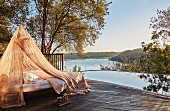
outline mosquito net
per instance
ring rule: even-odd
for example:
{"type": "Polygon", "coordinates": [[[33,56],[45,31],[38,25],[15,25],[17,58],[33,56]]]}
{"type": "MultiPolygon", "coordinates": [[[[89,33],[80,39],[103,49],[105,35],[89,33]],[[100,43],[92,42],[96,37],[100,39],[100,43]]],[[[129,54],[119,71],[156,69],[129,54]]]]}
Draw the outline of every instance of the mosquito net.
{"type": "Polygon", "coordinates": [[[32,38],[28,33],[22,26],[19,26],[11,39],[10,44],[9,42],[8,46],[0,60],[0,107],[6,108],[9,107],[20,106],[25,104],[23,93],[23,73],[26,72],[32,71],[37,76],[38,76],[43,79],[48,80],[55,91],[55,92],[59,94],[64,90],[63,85],[58,81],[56,80],[58,79],[62,80],[65,84],[67,92],[71,92],[76,90],[78,84],[82,84],[85,90],[89,88],[89,86],[85,80],[82,74],[81,74],[74,72],[68,72],[60,71],[54,68],[47,60],[43,55],[37,46],[32,38]]]}

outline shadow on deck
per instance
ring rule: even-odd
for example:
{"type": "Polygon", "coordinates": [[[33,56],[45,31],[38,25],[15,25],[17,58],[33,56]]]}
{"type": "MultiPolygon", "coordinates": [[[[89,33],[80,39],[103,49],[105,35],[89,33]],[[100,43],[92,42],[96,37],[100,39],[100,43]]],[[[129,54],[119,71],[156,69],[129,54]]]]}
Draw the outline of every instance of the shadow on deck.
{"type": "Polygon", "coordinates": [[[0,110],[7,111],[109,111],[118,110],[125,111],[130,110],[128,111],[137,110],[142,110],[149,111],[153,110],[166,111],[170,110],[170,105],[169,107],[170,101],[170,97],[168,96],[164,96],[157,94],[149,93],[149,92],[131,88],[114,84],[103,82],[98,81],[88,80],[88,83],[93,86],[92,87],[91,92],[86,94],[87,95],[81,95],[71,96],[70,98],[72,102],[69,104],[59,107],[52,105],[52,101],[56,100],[56,95],[52,89],[49,90],[37,95],[32,97],[28,94],[26,100],[26,105],[21,107],[12,108],[6,109],[0,109],[0,110]]]}

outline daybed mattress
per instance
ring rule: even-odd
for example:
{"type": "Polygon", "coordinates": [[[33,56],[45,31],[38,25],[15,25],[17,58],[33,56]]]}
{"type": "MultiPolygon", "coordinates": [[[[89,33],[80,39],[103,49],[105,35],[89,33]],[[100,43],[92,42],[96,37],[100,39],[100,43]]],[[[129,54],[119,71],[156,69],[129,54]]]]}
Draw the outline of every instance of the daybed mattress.
{"type": "Polygon", "coordinates": [[[41,79],[36,81],[34,82],[36,83],[24,84],[23,85],[23,92],[29,92],[41,90],[51,88],[52,86],[50,84],[47,80],[43,80],[41,79]]]}

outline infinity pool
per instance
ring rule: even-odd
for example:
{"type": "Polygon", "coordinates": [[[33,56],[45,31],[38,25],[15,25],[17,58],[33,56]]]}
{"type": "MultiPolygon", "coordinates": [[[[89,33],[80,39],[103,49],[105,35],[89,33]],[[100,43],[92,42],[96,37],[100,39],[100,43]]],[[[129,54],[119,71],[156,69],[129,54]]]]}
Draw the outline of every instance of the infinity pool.
{"type": "MultiPolygon", "coordinates": [[[[140,79],[140,77],[138,77],[142,74],[138,73],[125,72],[111,71],[86,71],[85,73],[84,71],[85,78],[88,79],[97,80],[106,82],[113,83],[117,84],[131,87],[135,88],[142,89],[147,86],[150,85],[150,81],[149,83],[148,81],[144,79],[140,79]]],[[[169,95],[170,93],[169,92],[165,92],[160,89],[158,92],[158,93],[167,95],[167,94],[169,95]]]]}

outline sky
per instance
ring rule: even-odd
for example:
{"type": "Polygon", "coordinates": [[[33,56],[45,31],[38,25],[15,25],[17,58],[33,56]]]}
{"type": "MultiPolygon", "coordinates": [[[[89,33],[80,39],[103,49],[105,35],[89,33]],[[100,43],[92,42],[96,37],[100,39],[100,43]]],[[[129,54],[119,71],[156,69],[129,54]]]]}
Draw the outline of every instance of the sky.
{"type": "Polygon", "coordinates": [[[163,10],[167,9],[170,5],[170,0],[107,0],[107,2],[113,1],[111,5],[110,3],[109,10],[109,15],[105,16],[106,24],[103,30],[101,30],[102,35],[99,35],[99,37],[94,45],[95,46],[90,46],[86,48],[85,47],[85,52],[110,52],[112,51],[119,52],[127,50],[131,50],[137,48],[141,48],[141,42],[149,43],[153,29],[149,28],[151,17],[157,17],[157,9],[162,10],[163,10]]]}

